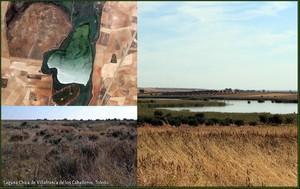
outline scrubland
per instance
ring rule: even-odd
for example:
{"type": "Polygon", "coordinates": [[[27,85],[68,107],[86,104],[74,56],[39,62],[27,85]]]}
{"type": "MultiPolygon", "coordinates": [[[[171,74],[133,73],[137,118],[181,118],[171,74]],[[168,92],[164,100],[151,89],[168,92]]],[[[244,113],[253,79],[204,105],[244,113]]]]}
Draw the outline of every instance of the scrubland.
{"type": "Polygon", "coordinates": [[[136,184],[136,121],[68,121],[2,121],[2,175],[4,181],[39,181],[43,180],[54,181],[86,181],[93,184],[115,185],[119,186],[136,184]]]}

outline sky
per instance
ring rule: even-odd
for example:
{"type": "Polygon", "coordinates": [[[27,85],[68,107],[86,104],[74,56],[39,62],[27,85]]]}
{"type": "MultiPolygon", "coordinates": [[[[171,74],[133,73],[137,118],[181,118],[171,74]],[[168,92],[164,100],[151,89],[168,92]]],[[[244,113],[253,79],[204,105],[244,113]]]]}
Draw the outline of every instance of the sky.
{"type": "Polygon", "coordinates": [[[81,119],[85,120],[90,119],[115,119],[113,118],[120,119],[137,119],[137,106],[1,106],[1,120],[23,120],[46,119],[50,120],[57,119],[65,119],[63,118],[72,119],[77,119],[77,120],[81,119]]]}
{"type": "Polygon", "coordinates": [[[297,2],[188,2],[145,2],[138,2],[138,87],[164,87],[187,88],[216,89],[232,88],[236,89],[297,90],[297,2]]]}

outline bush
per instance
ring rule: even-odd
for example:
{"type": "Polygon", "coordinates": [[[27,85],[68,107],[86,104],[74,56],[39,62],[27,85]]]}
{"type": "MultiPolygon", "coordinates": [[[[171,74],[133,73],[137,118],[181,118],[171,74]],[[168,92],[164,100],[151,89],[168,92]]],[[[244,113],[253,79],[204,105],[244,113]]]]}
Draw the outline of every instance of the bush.
{"type": "Polygon", "coordinates": [[[269,116],[268,122],[272,124],[277,124],[275,125],[279,124],[282,124],[283,122],[283,120],[281,116],[277,114],[274,115],[270,117],[269,116]]]}
{"type": "Polygon", "coordinates": [[[250,121],[249,124],[251,126],[256,126],[257,124],[257,122],[255,121],[250,121]]]}
{"type": "Polygon", "coordinates": [[[212,118],[211,120],[215,126],[215,124],[219,124],[220,120],[216,119],[217,118],[212,118]]]}
{"type": "Polygon", "coordinates": [[[10,138],[9,141],[12,142],[22,141],[26,140],[30,137],[29,133],[25,132],[21,133],[13,133],[10,138]]]}
{"type": "Polygon", "coordinates": [[[184,124],[188,124],[189,120],[188,117],[180,116],[182,117],[178,117],[181,123],[184,124]]]}
{"type": "Polygon", "coordinates": [[[291,124],[295,122],[294,121],[293,117],[287,117],[285,120],[286,125],[287,124],[291,124]]]}
{"type": "Polygon", "coordinates": [[[146,119],[143,117],[138,117],[138,120],[137,121],[138,125],[142,125],[146,123],[146,119]]]}
{"type": "Polygon", "coordinates": [[[220,123],[218,123],[222,126],[229,126],[230,124],[229,120],[227,119],[223,119],[225,120],[220,120],[220,123]]]}
{"type": "Polygon", "coordinates": [[[242,120],[235,120],[234,123],[235,125],[240,126],[244,125],[244,121],[242,120]]]}
{"type": "Polygon", "coordinates": [[[154,113],[154,117],[159,118],[163,116],[163,112],[159,110],[155,110],[154,113]]]}
{"type": "Polygon", "coordinates": [[[172,117],[172,114],[170,113],[168,113],[164,116],[167,117],[172,117]]]}
{"type": "Polygon", "coordinates": [[[54,136],[50,138],[49,141],[50,144],[56,145],[60,143],[62,139],[61,138],[57,136],[54,136]]]}
{"type": "Polygon", "coordinates": [[[189,118],[188,125],[193,126],[197,126],[198,124],[198,122],[196,118],[190,117],[189,118]]]}
{"type": "Polygon", "coordinates": [[[92,141],[97,141],[98,139],[98,135],[94,134],[90,134],[88,137],[89,140],[92,141]]]}
{"type": "Polygon", "coordinates": [[[175,126],[177,127],[181,125],[181,123],[180,119],[179,119],[175,117],[171,117],[167,119],[169,120],[168,121],[170,125],[175,126]]]}
{"type": "Polygon", "coordinates": [[[195,116],[197,118],[204,118],[204,114],[202,113],[196,113],[195,116]]]}
{"type": "Polygon", "coordinates": [[[228,125],[233,124],[233,119],[229,118],[225,118],[225,122],[229,123],[230,124],[228,125]]]}
{"type": "Polygon", "coordinates": [[[154,126],[162,126],[163,125],[163,121],[157,118],[150,118],[149,123],[154,126]]]}
{"type": "Polygon", "coordinates": [[[200,124],[204,124],[205,122],[205,118],[196,118],[196,119],[199,125],[200,124]]]}
{"type": "Polygon", "coordinates": [[[210,126],[215,124],[215,122],[211,119],[209,119],[205,121],[205,125],[210,126]]]}
{"type": "Polygon", "coordinates": [[[61,157],[60,158],[58,161],[57,160],[53,168],[53,173],[54,171],[55,175],[58,175],[60,179],[69,180],[75,179],[76,176],[78,172],[77,162],[75,158],[74,158],[69,155],[65,155],[61,157]]]}
{"type": "Polygon", "coordinates": [[[98,150],[97,146],[91,143],[87,143],[85,144],[81,144],[80,149],[81,154],[88,158],[88,159],[95,160],[98,155],[98,150]]]}
{"type": "Polygon", "coordinates": [[[268,119],[266,115],[259,115],[259,118],[260,122],[264,124],[267,123],[268,119]]]}

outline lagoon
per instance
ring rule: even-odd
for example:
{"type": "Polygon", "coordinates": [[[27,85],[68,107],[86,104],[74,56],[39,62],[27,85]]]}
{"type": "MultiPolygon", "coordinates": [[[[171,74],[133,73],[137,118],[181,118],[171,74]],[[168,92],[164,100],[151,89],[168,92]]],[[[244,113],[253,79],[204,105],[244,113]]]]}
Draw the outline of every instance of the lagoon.
{"type": "Polygon", "coordinates": [[[214,112],[235,113],[265,113],[278,114],[282,114],[297,113],[298,111],[297,106],[299,105],[296,103],[277,103],[269,101],[267,101],[260,103],[257,101],[252,100],[248,102],[247,100],[223,100],[220,102],[224,102],[227,104],[224,106],[215,106],[193,107],[176,107],[160,108],[158,109],[176,110],[174,111],[188,110],[192,112],[214,112]]]}

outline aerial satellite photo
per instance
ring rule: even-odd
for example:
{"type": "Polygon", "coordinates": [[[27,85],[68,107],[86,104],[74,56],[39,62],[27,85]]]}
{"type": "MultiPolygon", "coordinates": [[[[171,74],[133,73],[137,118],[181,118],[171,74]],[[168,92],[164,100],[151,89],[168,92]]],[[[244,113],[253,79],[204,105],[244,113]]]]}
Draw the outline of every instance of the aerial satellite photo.
{"type": "Polygon", "coordinates": [[[98,106],[107,105],[136,105],[137,101],[136,71],[137,61],[137,9],[136,2],[113,2],[87,1],[83,2],[75,1],[49,1],[45,2],[29,1],[19,1],[15,2],[1,1],[1,90],[2,94],[0,102],[4,105],[94,105],[98,106]]]}

